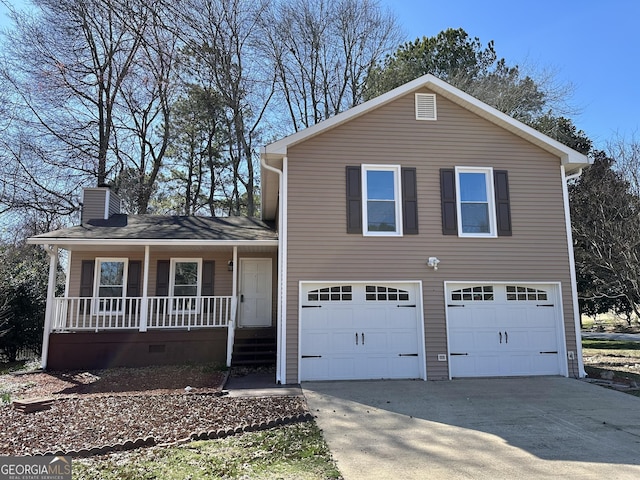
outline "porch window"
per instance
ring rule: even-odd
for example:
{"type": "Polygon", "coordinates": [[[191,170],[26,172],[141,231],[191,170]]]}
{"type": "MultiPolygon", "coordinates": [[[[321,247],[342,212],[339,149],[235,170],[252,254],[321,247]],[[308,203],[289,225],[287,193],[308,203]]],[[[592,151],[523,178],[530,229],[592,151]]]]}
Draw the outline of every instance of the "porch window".
{"type": "Polygon", "coordinates": [[[98,303],[98,311],[102,313],[107,312],[121,313],[123,311],[125,288],[127,280],[127,259],[100,258],[96,259],[98,276],[96,276],[96,290],[99,298],[98,303]]]}
{"type": "Polygon", "coordinates": [[[173,259],[171,266],[172,268],[170,290],[170,296],[175,297],[189,297],[187,298],[174,298],[173,305],[174,310],[182,311],[187,310],[196,310],[196,298],[200,295],[201,283],[202,259],[173,259]]]}

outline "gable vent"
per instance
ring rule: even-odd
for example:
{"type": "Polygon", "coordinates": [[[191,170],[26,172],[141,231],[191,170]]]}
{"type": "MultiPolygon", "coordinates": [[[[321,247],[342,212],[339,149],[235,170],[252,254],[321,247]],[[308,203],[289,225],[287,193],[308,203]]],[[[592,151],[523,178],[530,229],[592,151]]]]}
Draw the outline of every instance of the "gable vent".
{"type": "Polygon", "coordinates": [[[415,94],[416,116],[416,120],[437,120],[436,101],[436,94],[423,94],[419,93],[415,94]]]}

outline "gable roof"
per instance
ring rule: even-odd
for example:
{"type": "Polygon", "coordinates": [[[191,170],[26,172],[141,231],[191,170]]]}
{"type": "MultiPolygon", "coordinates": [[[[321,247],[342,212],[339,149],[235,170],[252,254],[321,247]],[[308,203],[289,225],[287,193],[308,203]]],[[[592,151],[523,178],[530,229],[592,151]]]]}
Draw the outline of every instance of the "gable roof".
{"type": "MultiPolygon", "coordinates": [[[[263,147],[261,151],[261,158],[270,165],[277,164],[286,156],[289,148],[391,102],[404,95],[426,88],[462,107],[524,139],[559,158],[567,173],[575,173],[592,162],[588,157],[549,137],[529,126],[511,117],[432,75],[427,74],[377,97],[321,122],[263,147]]],[[[276,208],[274,199],[277,194],[277,180],[274,174],[267,173],[263,167],[262,175],[263,193],[263,218],[274,218],[268,212],[276,208]]]]}
{"type": "Polygon", "coordinates": [[[105,220],[101,219],[91,220],[81,225],[55,231],[29,238],[27,242],[32,244],[83,245],[165,245],[178,243],[183,246],[208,245],[240,245],[253,243],[265,245],[277,245],[277,233],[274,226],[255,218],[241,217],[207,217],[185,216],[135,215],[117,214],[105,220]]]}

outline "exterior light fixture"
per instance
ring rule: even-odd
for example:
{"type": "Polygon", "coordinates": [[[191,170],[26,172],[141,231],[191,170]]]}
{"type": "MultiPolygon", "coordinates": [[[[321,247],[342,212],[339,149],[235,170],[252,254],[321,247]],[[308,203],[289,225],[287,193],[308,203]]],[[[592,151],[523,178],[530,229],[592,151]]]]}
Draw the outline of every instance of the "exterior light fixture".
{"type": "Polygon", "coordinates": [[[436,257],[429,257],[427,264],[427,266],[434,269],[434,271],[437,271],[438,269],[438,265],[440,262],[440,260],[436,257]]]}
{"type": "Polygon", "coordinates": [[[232,272],[234,268],[234,265],[233,260],[229,260],[227,264],[228,268],[228,271],[232,272]]]}

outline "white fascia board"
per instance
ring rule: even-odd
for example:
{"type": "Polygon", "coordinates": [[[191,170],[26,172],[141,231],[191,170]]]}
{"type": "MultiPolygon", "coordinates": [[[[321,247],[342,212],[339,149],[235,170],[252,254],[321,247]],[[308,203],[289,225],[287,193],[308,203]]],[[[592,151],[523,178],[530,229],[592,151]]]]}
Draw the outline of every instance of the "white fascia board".
{"type": "Polygon", "coordinates": [[[268,145],[262,148],[260,155],[268,161],[282,158],[286,155],[288,148],[355,118],[394,100],[399,97],[423,88],[427,88],[495,124],[534,144],[560,158],[561,162],[569,173],[573,172],[592,163],[588,157],[574,150],[492,107],[430,74],[427,74],[375,98],[321,122],[268,145]]]}
{"type": "Polygon", "coordinates": [[[55,237],[40,238],[36,237],[32,237],[27,239],[28,244],[79,246],[163,246],[197,247],[198,246],[227,246],[231,247],[236,246],[278,246],[278,240],[187,240],[165,239],[74,239],[55,237]]]}

